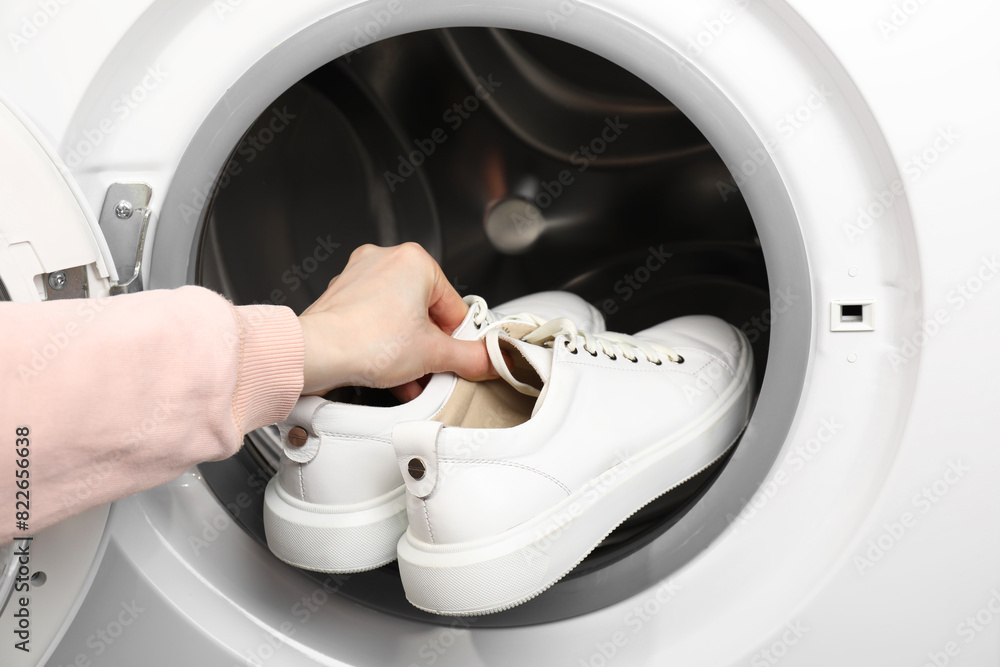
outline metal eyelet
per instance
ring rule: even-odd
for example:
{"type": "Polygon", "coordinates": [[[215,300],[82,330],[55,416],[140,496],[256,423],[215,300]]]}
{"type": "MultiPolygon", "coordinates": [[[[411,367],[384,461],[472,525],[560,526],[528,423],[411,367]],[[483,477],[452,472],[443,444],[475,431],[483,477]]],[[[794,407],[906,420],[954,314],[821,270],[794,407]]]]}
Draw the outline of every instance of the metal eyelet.
{"type": "Polygon", "coordinates": [[[568,340],[567,340],[565,341],[564,342],[564,347],[568,350],[569,350],[571,354],[577,354],[578,352],[578,348],[576,348],[570,349],[570,345],[568,340]]]}

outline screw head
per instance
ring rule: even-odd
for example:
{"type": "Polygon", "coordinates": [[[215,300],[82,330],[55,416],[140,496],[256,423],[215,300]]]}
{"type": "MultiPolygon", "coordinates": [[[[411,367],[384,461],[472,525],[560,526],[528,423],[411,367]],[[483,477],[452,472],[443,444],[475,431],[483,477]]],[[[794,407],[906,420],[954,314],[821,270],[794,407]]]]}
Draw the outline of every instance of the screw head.
{"type": "Polygon", "coordinates": [[[120,219],[127,219],[131,217],[134,209],[132,203],[126,200],[120,200],[115,207],[115,215],[120,219]]]}
{"type": "Polygon", "coordinates": [[[408,463],[407,469],[410,476],[417,480],[421,479],[424,477],[426,470],[424,463],[418,458],[412,458],[408,463]]]}
{"type": "Polygon", "coordinates": [[[290,444],[295,447],[301,447],[305,445],[308,438],[307,432],[301,427],[293,427],[288,434],[288,439],[290,444]]]}
{"type": "Polygon", "coordinates": [[[64,271],[57,271],[48,275],[48,283],[49,287],[55,290],[62,290],[65,286],[67,282],[67,278],[64,271]]]}

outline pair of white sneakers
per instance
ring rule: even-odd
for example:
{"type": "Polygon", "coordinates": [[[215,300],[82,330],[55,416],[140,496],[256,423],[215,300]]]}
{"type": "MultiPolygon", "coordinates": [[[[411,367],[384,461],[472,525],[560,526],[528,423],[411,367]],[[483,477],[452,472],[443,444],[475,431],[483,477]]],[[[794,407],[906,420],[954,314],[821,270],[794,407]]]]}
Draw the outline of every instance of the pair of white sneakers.
{"type": "Polygon", "coordinates": [[[753,386],[753,363],[749,344],[740,330],[713,316],[689,316],[668,321],[632,336],[605,332],[601,314],[571,293],[545,292],[507,303],[494,314],[479,297],[466,297],[471,310],[452,336],[467,340],[484,339],[499,379],[475,384],[446,373],[434,375],[418,398],[393,408],[350,405],[303,397],[280,427],[283,449],[279,470],[266,488],[264,519],[268,547],[283,561],[308,570],[345,573],[370,570],[397,559],[407,599],[420,609],[444,615],[477,615],[500,611],[530,600],[567,574],[622,522],[652,500],[697,474],[722,456],[738,438],[748,420],[753,386]]]}

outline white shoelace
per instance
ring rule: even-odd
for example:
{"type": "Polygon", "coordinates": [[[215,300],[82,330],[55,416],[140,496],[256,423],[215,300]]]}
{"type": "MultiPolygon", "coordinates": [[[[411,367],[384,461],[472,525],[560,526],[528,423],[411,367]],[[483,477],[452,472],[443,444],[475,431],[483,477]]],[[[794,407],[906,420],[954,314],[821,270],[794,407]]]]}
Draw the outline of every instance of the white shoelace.
{"type": "Polygon", "coordinates": [[[476,310],[473,314],[473,323],[478,330],[485,323],[491,324],[496,321],[496,316],[489,310],[486,301],[480,296],[470,295],[467,302],[471,309],[475,308],[476,310]]]}
{"type": "MultiPolygon", "coordinates": [[[[563,318],[542,322],[536,316],[527,316],[537,328],[519,339],[525,343],[552,348],[560,339],[573,355],[578,353],[577,340],[583,339],[582,348],[594,357],[601,353],[613,360],[619,356],[638,364],[640,352],[650,364],[661,365],[663,357],[676,364],[684,363],[684,358],[671,348],[663,345],[638,339],[624,334],[608,333],[595,334],[580,331],[572,320],[563,318]]],[[[489,356],[497,373],[509,384],[520,392],[530,396],[540,396],[539,389],[515,378],[507,366],[500,348],[500,335],[506,332],[498,326],[488,332],[485,339],[489,356]]]]}
{"type": "Polygon", "coordinates": [[[656,365],[661,365],[664,358],[674,363],[683,363],[684,358],[671,348],[654,342],[641,340],[629,335],[609,332],[597,334],[580,331],[572,320],[561,318],[546,322],[522,338],[523,342],[550,347],[562,338],[566,347],[574,354],[578,353],[577,339],[583,339],[582,348],[594,357],[601,353],[612,359],[617,359],[619,354],[626,359],[634,363],[638,362],[638,353],[642,354],[647,361],[656,365]]]}
{"type": "Polygon", "coordinates": [[[510,314],[498,319],[496,314],[490,311],[486,302],[481,296],[470,295],[467,302],[471,309],[475,308],[476,310],[473,314],[472,322],[477,329],[482,328],[483,324],[491,325],[498,322],[513,321],[532,324],[539,326],[543,325],[547,321],[529,313],[510,314]]]}

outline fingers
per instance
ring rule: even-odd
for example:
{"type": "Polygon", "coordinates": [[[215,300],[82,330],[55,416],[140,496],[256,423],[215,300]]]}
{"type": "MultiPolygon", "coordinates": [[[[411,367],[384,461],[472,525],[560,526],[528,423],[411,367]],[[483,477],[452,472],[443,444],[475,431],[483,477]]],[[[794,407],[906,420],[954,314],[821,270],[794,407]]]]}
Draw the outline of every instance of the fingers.
{"type": "Polygon", "coordinates": [[[353,382],[363,376],[367,384],[384,387],[402,385],[395,393],[402,400],[410,400],[421,392],[421,385],[406,382],[427,372],[454,372],[469,379],[489,376],[489,363],[484,344],[454,341],[450,336],[468,314],[468,307],[432,257],[416,243],[407,243],[389,248],[366,245],[355,249],[341,274],[332,280],[323,294],[301,314],[300,319],[307,342],[304,372],[306,393],[353,382]],[[372,350],[386,350],[397,344],[405,336],[418,345],[406,354],[372,371],[372,350]]]}
{"type": "Polygon", "coordinates": [[[493,369],[486,348],[484,341],[460,341],[442,334],[436,337],[435,348],[428,355],[433,365],[432,372],[453,372],[466,379],[475,381],[497,377],[493,369]]]}
{"type": "Polygon", "coordinates": [[[423,388],[418,381],[415,380],[390,389],[391,393],[402,403],[406,403],[418,397],[422,392],[423,388]]]}
{"type": "Polygon", "coordinates": [[[445,333],[450,335],[461,324],[468,312],[469,307],[444,275],[440,268],[435,262],[433,266],[434,272],[434,282],[428,309],[431,320],[445,333]]]}

